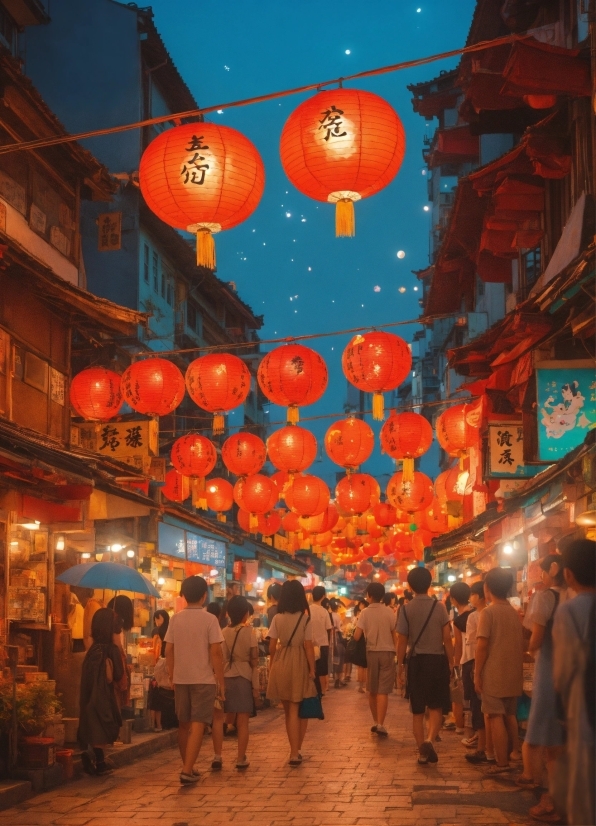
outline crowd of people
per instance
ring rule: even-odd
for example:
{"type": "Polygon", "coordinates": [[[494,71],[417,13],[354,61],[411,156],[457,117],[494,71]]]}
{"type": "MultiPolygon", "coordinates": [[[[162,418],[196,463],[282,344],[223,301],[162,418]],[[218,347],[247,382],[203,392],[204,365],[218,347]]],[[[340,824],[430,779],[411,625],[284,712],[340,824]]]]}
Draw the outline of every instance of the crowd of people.
{"type": "MultiPolygon", "coordinates": [[[[456,581],[444,602],[429,594],[432,573],[422,566],[408,572],[408,588],[400,599],[373,580],[349,619],[340,619],[340,602],[327,599],[325,588],[316,585],[309,597],[298,579],[270,586],[267,639],[270,661],[266,698],[283,707],[291,768],[300,768],[309,718],[322,716],[320,700],[330,689],[330,675],[335,689],[349,685],[356,664],[358,691],[368,693],[373,735],[384,739],[389,733],[385,724],[390,694],[396,692],[409,701],[418,764],[423,767],[438,763],[441,737],[450,730],[461,736],[462,757],[491,776],[510,776],[519,787],[542,792],[529,814],[538,821],[584,826],[594,823],[594,642],[596,589],[596,542],[577,539],[541,560],[543,588],[537,591],[523,619],[509,599],[515,592],[512,570],[496,566],[471,585],[456,581]],[[520,750],[520,721],[523,717],[524,663],[535,663],[527,728],[520,750]]],[[[206,729],[210,729],[213,743],[212,770],[223,768],[222,743],[228,726],[237,733],[237,770],[248,769],[249,721],[260,699],[258,641],[250,621],[252,606],[244,596],[234,596],[227,602],[225,622],[212,605],[205,611],[209,585],[200,575],[184,579],[180,590],[187,607],[170,617],[164,610],[155,613],[155,656],[174,692],[182,765],[179,782],[187,786],[200,780],[195,766],[206,729]]],[[[98,775],[110,770],[103,750],[115,740],[121,723],[118,690],[126,665],[117,642],[125,624],[115,605],[95,612],[91,628],[92,642],[83,665],[80,738],[86,769],[98,775]]],[[[160,708],[151,706],[155,729],[161,728],[160,708]]]]}

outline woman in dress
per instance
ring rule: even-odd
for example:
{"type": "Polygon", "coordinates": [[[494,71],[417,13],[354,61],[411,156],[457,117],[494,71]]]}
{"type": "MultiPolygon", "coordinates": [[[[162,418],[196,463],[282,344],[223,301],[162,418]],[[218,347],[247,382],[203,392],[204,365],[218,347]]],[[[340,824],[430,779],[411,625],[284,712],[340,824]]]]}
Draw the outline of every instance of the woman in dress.
{"type": "MultiPolygon", "coordinates": [[[[157,665],[158,660],[165,657],[165,642],[164,638],[168,628],[169,622],[169,616],[166,610],[159,609],[155,613],[153,618],[154,624],[152,634],[154,665],[157,665]]],[[[160,697],[158,684],[154,682],[150,687],[148,699],[148,704],[151,715],[151,721],[153,730],[157,732],[162,731],[162,717],[163,705],[160,697]]]]}
{"type": "Polygon", "coordinates": [[[249,719],[255,707],[255,700],[259,697],[258,684],[258,644],[254,629],[248,624],[250,616],[250,604],[246,598],[236,595],[231,598],[227,606],[227,612],[231,625],[223,629],[223,653],[225,680],[225,701],[223,709],[214,708],[212,736],[214,748],[213,769],[222,769],[222,748],[224,732],[224,714],[233,716],[238,738],[237,769],[246,769],[249,765],[246,755],[249,736],[249,719]]]}
{"type": "Polygon", "coordinates": [[[266,697],[282,700],[285,716],[286,730],[290,746],[290,757],[289,764],[294,767],[300,766],[302,759],[301,748],[307,728],[308,721],[299,717],[299,707],[302,699],[316,696],[315,679],[315,658],[309,609],[304,588],[297,579],[283,583],[276,613],[269,628],[271,667],[266,697]]]}
{"type": "Polygon", "coordinates": [[[122,722],[115,695],[115,684],[122,678],[123,669],[120,651],[113,642],[114,629],[116,617],[113,609],[101,608],[92,616],[91,635],[93,642],[86,654],[82,668],[80,694],[80,717],[77,738],[82,751],[81,760],[84,769],[88,774],[101,775],[111,771],[111,766],[106,762],[104,750],[107,746],[113,744],[118,735],[122,722]],[[94,754],[93,760],[88,750],[90,746],[94,754]]]}

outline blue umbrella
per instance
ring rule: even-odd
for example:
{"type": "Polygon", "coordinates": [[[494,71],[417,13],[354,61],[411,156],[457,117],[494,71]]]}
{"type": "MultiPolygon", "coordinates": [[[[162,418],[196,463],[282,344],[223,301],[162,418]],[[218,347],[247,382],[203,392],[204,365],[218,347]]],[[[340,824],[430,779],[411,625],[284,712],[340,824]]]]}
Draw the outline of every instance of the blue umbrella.
{"type": "Polygon", "coordinates": [[[105,589],[115,591],[126,591],[153,596],[159,598],[160,594],[150,582],[135,569],[121,564],[109,562],[97,562],[93,563],[75,565],[55,578],[59,581],[66,584],[95,589],[105,589]]]}

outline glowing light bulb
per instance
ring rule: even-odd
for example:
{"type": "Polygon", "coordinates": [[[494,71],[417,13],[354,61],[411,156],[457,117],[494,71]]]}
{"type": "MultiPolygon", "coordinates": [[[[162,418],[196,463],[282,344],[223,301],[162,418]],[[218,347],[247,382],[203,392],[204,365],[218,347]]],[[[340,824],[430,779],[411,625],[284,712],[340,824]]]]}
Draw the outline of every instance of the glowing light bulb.
{"type": "Polygon", "coordinates": [[[127,551],[127,557],[131,559],[134,558],[135,554],[134,550],[131,549],[127,551]]]}
{"type": "Polygon", "coordinates": [[[423,208],[424,211],[427,212],[431,209],[430,208],[428,205],[425,205],[423,208]]]}
{"type": "Polygon", "coordinates": [[[157,584],[163,586],[165,583],[165,578],[161,577],[159,577],[157,581],[157,584]]]}
{"type": "Polygon", "coordinates": [[[456,576],[454,575],[449,575],[447,578],[449,582],[455,582],[456,580],[456,576]]]}
{"type": "Polygon", "coordinates": [[[503,546],[503,553],[510,555],[513,553],[513,546],[509,543],[508,543],[503,546]]]}

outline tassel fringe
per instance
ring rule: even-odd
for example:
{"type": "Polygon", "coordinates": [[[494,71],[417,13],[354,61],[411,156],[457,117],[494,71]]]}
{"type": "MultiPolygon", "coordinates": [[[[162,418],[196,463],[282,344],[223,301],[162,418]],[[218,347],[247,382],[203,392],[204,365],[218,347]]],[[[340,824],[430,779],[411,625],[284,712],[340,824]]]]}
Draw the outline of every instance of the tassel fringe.
{"type": "Polygon", "coordinates": [[[212,428],[213,435],[220,435],[224,433],[225,423],[225,418],[223,413],[216,413],[213,418],[213,430],[212,428]]]}
{"type": "Polygon", "coordinates": [[[410,457],[405,457],[403,460],[403,466],[402,470],[403,474],[403,482],[412,482],[414,479],[414,459],[410,457]]]}
{"type": "Polygon", "coordinates": [[[336,202],[336,237],[355,237],[355,217],[353,200],[347,199],[341,199],[336,202]]]}
{"type": "Polygon", "coordinates": [[[227,518],[225,514],[220,512],[221,513],[217,513],[216,517],[217,521],[221,523],[225,523],[227,522],[227,518]]]}
{"type": "Polygon", "coordinates": [[[210,229],[202,228],[197,231],[197,242],[196,246],[197,256],[197,265],[205,267],[213,271],[216,266],[215,242],[210,229]]]}
{"type": "Polygon", "coordinates": [[[290,424],[297,424],[299,421],[299,410],[297,406],[291,405],[287,410],[287,422],[290,424]]]}
{"type": "Polygon", "coordinates": [[[256,533],[258,529],[258,517],[255,513],[250,513],[249,520],[249,529],[251,533],[256,533]]]}
{"type": "Polygon", "coordinates": [[[373,420],[378,421],[384,421],[384,399],[383,394],[379,392],[375,392],[373,395],[372,404],[372,412],[373,420]]]}

